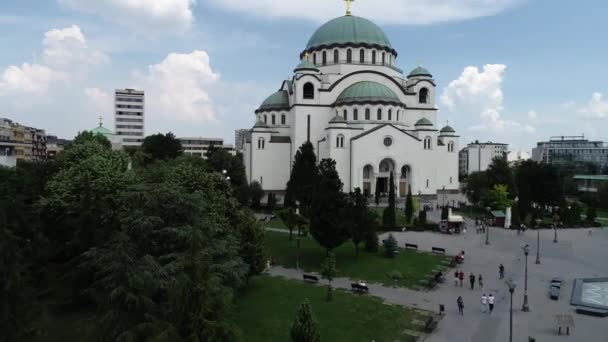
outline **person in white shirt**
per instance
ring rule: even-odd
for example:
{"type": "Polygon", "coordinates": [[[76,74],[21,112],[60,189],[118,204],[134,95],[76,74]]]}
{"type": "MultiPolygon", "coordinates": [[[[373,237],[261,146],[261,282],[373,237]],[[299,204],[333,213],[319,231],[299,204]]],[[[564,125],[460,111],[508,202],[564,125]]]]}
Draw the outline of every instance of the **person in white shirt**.
{"type": "Polygon", "coordinates": [[[487,310],[488,299],[485,293],[484,293],[481,298],[482,310],[482,311],[484,314],[487,310]]]}
{"type": "Polygon", "coordinates": [[[493,294],[490,294],[488,298],[489,307],[489,311],[490,315],[492,313],[494,308],[495,298],[493,294]]]}

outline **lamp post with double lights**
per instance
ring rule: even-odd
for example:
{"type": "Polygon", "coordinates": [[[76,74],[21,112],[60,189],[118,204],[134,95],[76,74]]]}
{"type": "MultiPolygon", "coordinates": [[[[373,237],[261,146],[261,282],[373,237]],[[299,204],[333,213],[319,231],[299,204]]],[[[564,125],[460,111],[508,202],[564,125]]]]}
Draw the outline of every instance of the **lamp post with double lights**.
{"type": "Polygon", "coordinates": [[[540,257],[540,223],[543,221],[540,219],[536,219],[537,238],[537,245],[536,247],[537,251],[535,264],[541,264],[540,257]]]}
{"type": "Polygon", "coordinates": [[[511,302],[510,300],[510,319],[509,342],[513,342],[513,294],[515,289],[517,285],[516,282],[509,278],[506,282],[510,293],[511,302]]]}
{"type": "Polygon", "coordinates": [[[526,312],[530,311],[530,309],[528,303],[527,285],[528,269],[528,262],[527,262],[530,249],[530,248],[528,244],[527,244],[521,248],[524,252],[525,256],[525,274],[524,295],[524,300],[523,304],[522,311],[526,312]]]}

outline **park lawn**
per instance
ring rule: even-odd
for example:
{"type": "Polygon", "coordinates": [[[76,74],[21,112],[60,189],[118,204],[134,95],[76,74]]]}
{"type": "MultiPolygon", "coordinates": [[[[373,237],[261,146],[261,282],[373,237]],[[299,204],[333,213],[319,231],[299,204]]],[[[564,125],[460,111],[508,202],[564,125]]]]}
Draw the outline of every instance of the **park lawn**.
{"type": "MultiPolygon", "coordinates": [[[[396,283],[399,287],[416,288],[420,287],[423,281],[427,280],[436,273],[438,268],[443,267],[445,261],[449,261],[449,258],[428,253],[422,253],[400,249],[399,254],[394,258],[385,258],[382,246],[378,253],[366,253],[360,245],[360,255],[356,257],[353,243],[347,242],[333,251],[335,255],[338,277],[348,277],[354,280],[363,280],[369,282],[392,286],[393,282],[386,274],[397,269],[404,277],[396,283]]],[[[288,268],[296,268],[296,240],[289,241],[289,234],[267,231],[265,236],[269,256],[275,257],[278,264],[288,268]]],[[[311,237],[301,238],[300,249],[300,267],[307,271],[319,272],[321,264],[326,255],[326,251],[311,237]]]]}
{"type": "Polygon", "coordinates": [[[364,295],[354,295],[342,290],[334,290],[332,302],[325,302],[327,288],[304,283],[300,281],[290,280],[279,277],[259,276],[251,280],[249,286],[235,298],[236,312],[236,320],[241,330],[244,341],[284,342],[289,340],[289,333],[298,305],[308,299],[311,304],[314,318],[319,323],[321,341],[348,342],[366,341],[387,342],[415,342],[416,338],[406,333],[410,330],[419,331],[424,327],[413,320],[423,322],[431,313],[383,303],[380,298],[364,295]]]}
{"type": "MultiPolygon", "coordinates": [[[[395,223],[397,227],[404,227],[408,224],[405,217],[405,213],[403,209],[396,208],[395,211],[396,221],[395,223]]],[[[371,208],[368,210],[374,211],[378,216],[378,223],[381,227],[382,225],[382,221],[383,213],[386,208],[382,207],[377,207],[379,208],[371,208]]]]}
{"type": "Polygon", "coordinates": [[[264,222],[262,223],[264,227],[268,228],[287,229],[287,227],[283,221],[277,216],[277,217],[267,222],[264,222]]]}

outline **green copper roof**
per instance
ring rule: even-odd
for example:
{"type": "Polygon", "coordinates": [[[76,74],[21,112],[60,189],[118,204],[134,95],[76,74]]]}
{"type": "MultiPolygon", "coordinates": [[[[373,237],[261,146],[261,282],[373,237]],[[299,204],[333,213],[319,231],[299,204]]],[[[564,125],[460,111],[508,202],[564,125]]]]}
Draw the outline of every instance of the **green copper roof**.
{"type": "Polygon", "coordinates": [[[440,132],[443,133],[454,133],[456,132],[455,129],[448,125],[447,125],[441,129],[440,132]]]}
{"type": "Polygon", "coordinates": [[[371,101],[376,102],[381,101],[386,102],[401,103],[397,95],[391,89],[384,85],[379,83],[368,81],[363,81],[354,84],[345,89],[339,96],[336,101],[336,104],[371,101]]]}
{"type": "Polygon", "coordinates": [[[262,104],[259,109],[284,109],[289,108],[289,100],[287,92],[282,90],[279,90],[273,94],[268,97],[262,104]]]}
{"type": "Polygon", "coordinates": [[[429,120],[426,118],[420,118],[415,124],[415,126],[433,126],[433,123],[429,120]]]}
{"type": "Polygon", "coordinates": [[[307,60],[303,60],[296,68],[295,71],[299,70],[306,69],[318,70],[318,68],[311,62],[307,60]]]}
{"type": "Polygon", "coordinates": [[[91,133],[96,134],[100,134],[108,138],[114,136],[114,133],[101,125],[91,130],[91,133]]]}
{"type": "Polygon", "coordinates": [[[339,116],[341,115],[337,115],[333,117],[330,121],[330,123],[337,123],[346,122],[344,118],[345,117],[339,116]]]}
{"type": "Polygon", "coordinates": [[[382,29],[372,22],[366,19],[359,17],[349,15],[333,19],[323,25],[313,34],[308,43],[306,50],[323,46],[329,46],[337,44],[345,44],[347,43],[376,45],[392,49],[390,41],[382,29]]]}
{"type": "Polygon", "coordinates": [[[420,66],[419,66],[412,70],[408,76],[408,78],[418,76],[432,77],[431,73],[426,69],[420,66]]]}

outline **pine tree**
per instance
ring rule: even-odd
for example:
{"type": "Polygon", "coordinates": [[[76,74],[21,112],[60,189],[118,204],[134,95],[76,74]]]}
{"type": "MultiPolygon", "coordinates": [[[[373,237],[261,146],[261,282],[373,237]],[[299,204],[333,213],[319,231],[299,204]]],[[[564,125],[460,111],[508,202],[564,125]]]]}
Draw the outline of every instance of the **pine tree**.
{"type": "Polygon", "coordinates": [[[395,193],[394,184],[393,173],[391,171],[389,181],[389,188],[388,207],[384,210],[383,217],[383,224],[386,229],[390,229],[394,228],[396,223],[395,210],[395,193]]]}
{"type": "Polygon", "coordinates": [[[407,223],[411,223],[411,221],[413,217],[413,199],[411,191],[411,185],[409,185],[408,188],[408,192],[406,198],[405,214],[406,220],[407,223]]]}
{"type": "Polygon", "coordinates": [[[309,301],[305,300],[297,309],[296,316],[290,331],[290,338],[291,342],[320,342],[320,335],[318,323],[315,321],[309,301]]]}
{"type": "Polygon", "coordinates": [[[384,246],[386,256],[392,258],[393,258],[397,255],[398,251],[398,244],[396,240],[392,234],[389,234],[388,238],[382,242],[384,246]]]}
{"type": "Polygon", "coordinates": [[[305,142],[296,153],[293,165],[287,187],[285,199],[285,206],[294,207],[299,200],[299,206],[301,215],[308,217],[312,200],[312,195],[314,186],[317,182],[318,172],[317,160],[314,151],[313,145],[309,142],[305,142]]]}
{"type": "Polygon", "coordinates": [[[378,207],[380,200],[380,194],[381,196],[380,189],[380,179],[378,178],[376,179],[375,190],[375,195],[374,197],[375,203],[378,207]]]}

